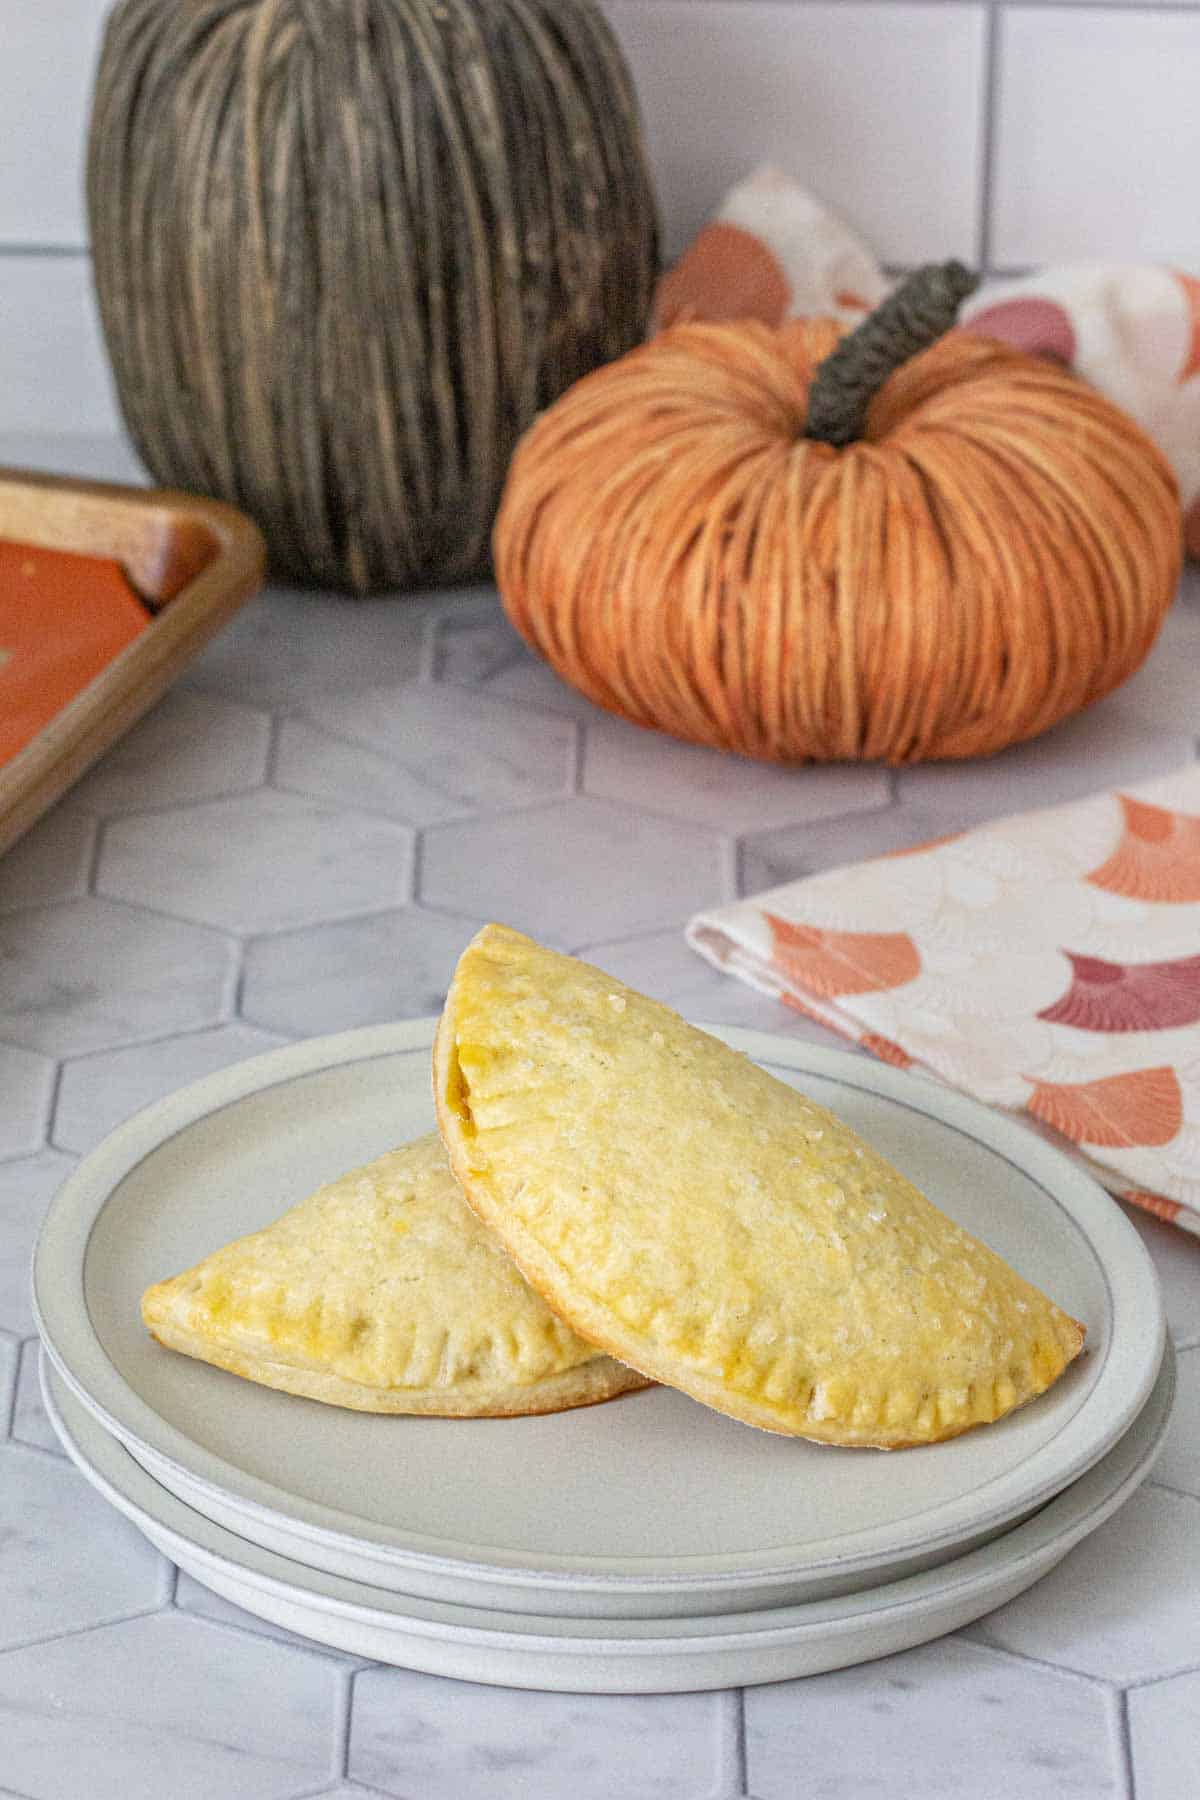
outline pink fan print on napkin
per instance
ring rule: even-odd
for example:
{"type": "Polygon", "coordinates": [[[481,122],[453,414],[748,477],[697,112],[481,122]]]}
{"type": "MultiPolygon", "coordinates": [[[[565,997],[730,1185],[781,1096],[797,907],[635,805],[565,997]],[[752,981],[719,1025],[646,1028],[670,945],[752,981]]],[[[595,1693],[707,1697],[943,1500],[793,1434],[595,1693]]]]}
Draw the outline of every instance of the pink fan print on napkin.
{"type": "Polygon", "coordinates": [[[1144,964],[1121,964],[1066,952],[1073,973],[1070,988],[1051,1006],[1036,1014],[1041,1019],[1087,1031],[1112,1033],[1168,1029],[1200,1022],[1200,955],[1144,964]]]}
{"type": "Polygon", "coordinates": [[[1076,358],[1076,337],[1069,314],[1061,304],[1043,297],[1030,296],[1015,298],[986,305],[971,317],[969,327],[976,335],[995,337],[1026,353],[1061,363],[1065,367],[1071,367],[1076,358]]]}

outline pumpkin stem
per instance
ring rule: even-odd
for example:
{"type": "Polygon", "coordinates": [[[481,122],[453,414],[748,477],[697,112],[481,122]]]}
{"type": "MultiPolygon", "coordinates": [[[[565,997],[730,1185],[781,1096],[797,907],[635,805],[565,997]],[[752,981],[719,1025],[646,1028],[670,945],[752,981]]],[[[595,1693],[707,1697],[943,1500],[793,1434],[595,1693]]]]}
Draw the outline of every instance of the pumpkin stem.
{"type": "Polygon", "coordinates": [[[869,404],[886,379],[906,361],[935,342],[954,325],[961,302],[977,288],[979,277],[956,260],[923,266],[908,277],[818,366],[811,385],[804,437],[842,447],[863,436],[869,404]]]}

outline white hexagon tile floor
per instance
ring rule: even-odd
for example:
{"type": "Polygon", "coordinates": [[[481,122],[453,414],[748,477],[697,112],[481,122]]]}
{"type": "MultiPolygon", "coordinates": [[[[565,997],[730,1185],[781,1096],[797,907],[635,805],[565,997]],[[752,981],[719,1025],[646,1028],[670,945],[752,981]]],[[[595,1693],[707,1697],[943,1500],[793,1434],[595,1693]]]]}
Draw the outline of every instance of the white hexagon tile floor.
{"type": "Polygon", "coordinates": [[[307,704],[303,718],[284,720],[274,776],[279,785],[350,806],[364,806],[421,827],[483,811],[506,811],[572,791],[576,760],[576,731],[569,721],[549,714],[539,714],[481,694],[467,710],[457,692],[442,686],[408,684],[402,687],[315,699],[307,704]]]}
{"type": "Polygon", "coordinates": [[[176,917],[241,932],[280,929],[379,910],[407,898],[412,841],[406,829],[367,812],[338,808],[265,788],[247,795],[118,818],[106,826],[97,869],[97,892],[176,917]]]}
{"type": "Polygon", "coordinates": [[[86,894],[97,836],[97,822],[77,808],[71,795],[30,831],[22,840],[20,857],[4,857],[0,862],[0,913],[46,904],[86,894]]]}
{"type": "Polygon", "coordinates": [[[72,804],[100,817],[247,791],[261,784],[266,775],[271,733],[270,716],[263,710],[181,687],[168,694],[147,718],[115,745],[99,767],[93,768],[72,791],[72,804]]]}
{"type": "MultiPolygon", "coordinates": [[[[572,949],[699,1017],[830,1040],[818,1027],[715,973],[684,948],[680,927],[694,908],[820,868],[901,847],[984,817],[1164,771],[1195,754],[1200,588],[1190,576],[1157,652],[1120,696],[993,764],[908,771],[766,769],[642,733],[597,711],[529,654],[486,587],[366,603],[272,589],[249,605],[150,715],[0,865],[0,1794],[27,1800],[368,1800],[371,1795],[417,1800],[908,1800],[1195,1795],[1200,1720],[1200,1245],[1141,1215],[1135,1221],[1161,1272],[1180,1360],[1180,1406],[1153,1484],[1034,1590],[954,1638],[887,1661],[803,1682],[727,1694],[613,1699],[508,1693],[362,1664],[261,1624],[177,1573],[85,1485],[58,1448],[40,1403],[26,1267],[44,1206],[76,1160],[123,1117],[181,1083],[291,1038],[437,1010],[458,951],[482,918],[497,915],[572,949]]],[[[128,468],[127,451],[78,445],[91,472],[128,468]]],[[[25,455],[59,461],[67,447],[41,444],[25,455]]]]}

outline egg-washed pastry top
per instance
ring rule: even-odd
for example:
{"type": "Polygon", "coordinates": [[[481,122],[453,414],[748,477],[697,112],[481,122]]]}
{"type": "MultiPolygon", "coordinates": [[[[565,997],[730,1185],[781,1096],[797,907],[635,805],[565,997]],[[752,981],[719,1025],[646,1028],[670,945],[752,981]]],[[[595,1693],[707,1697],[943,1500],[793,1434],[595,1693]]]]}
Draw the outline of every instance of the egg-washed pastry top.
{"type": "Polygon", "coordinates": [[[829,1443],[893,1448],[938,1441],[1003,1415],[1047,1389],[1082,1347],[1083,1327],[944,1214],[842,1122],[713,1037],[596,969],[494,924],[476,935],[457,966],[435,1047],[435,1089],[444,1141],[469,1203],[506,1246],[530,1282],[575,1329],[639,1370],[749,1424],[829,1443]]]}
{"type": "Polygon", "coordinates": [[[149,1288],[142,1299],[143,1320],[160,1343],[266,1386],[361,1411],[469,1416],[546,1413],[601,1401],[647,1382],[575,1335],[528,1286],[503,1250],[467,1208],[436,1134],[430,1134],[326,1185],[261,1231],[228,1244],[183,1273],[149,1288]]]}

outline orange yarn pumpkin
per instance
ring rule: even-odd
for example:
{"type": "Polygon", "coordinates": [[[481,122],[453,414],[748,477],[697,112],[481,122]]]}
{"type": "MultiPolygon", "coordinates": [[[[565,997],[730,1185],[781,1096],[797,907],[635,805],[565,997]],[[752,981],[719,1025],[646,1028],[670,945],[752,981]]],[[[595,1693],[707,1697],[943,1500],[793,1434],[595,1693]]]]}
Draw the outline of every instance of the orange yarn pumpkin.
{"type": "Polygon", "coordinates": [[[882,759],[892,763],[979,755],[1031,737],[1108,692],[1142,663],[1172,599],[1180,569],[1180,513],[1173,475],[1159,451],[1122,412],[1059,367],[954,331],[892,373],[870,401],[863,437],[843,448],[804,437],[811,381],[841,335],[835,322],[815,319],[773,329],[758,323],[680,325],[577,383],[522,438],[512,464],[494,536],[496,576],[512,623],[565,679],[602,707],[680,737],[770,760],[882,759]]]}

